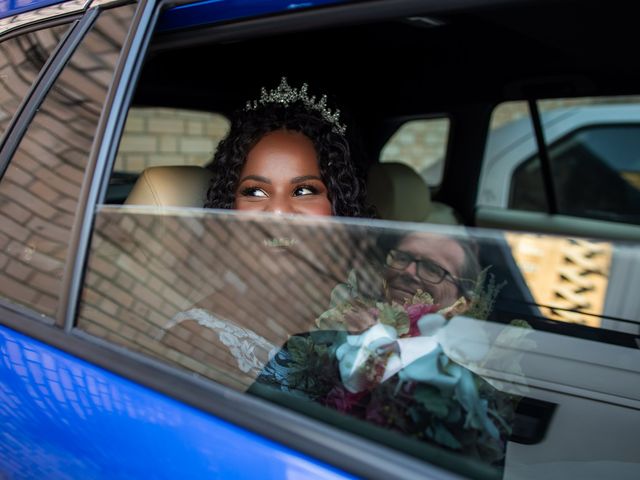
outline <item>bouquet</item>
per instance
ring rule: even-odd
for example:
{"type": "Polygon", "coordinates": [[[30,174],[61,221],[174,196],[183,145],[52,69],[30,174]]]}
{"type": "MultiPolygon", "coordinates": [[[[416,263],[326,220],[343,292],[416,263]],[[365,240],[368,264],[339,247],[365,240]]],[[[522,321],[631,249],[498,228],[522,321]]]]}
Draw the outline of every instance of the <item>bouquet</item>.
{"type": "Polygon", "coordinates": [[[487,283],[484,271],[470,300],[462,297],[450,307],[441,309],[427,292],[418,291],[404,305],[385,299],[377,301],[360,294],[355,273],[351,274],[347,283],[334,288],[331,298],[331,308],[317,318],[318,330],[290,337],[287,343],[269,362],[257,381],[380,426],[474,457],[490,464],[499,465],[503,460],[518,397],[499,391],[465,365],[482,363],[489,353],[488,342],[482,342],[482,330],[468,316],[487,315],[498,290],[492,277],[487,283]],[[472,339],[470,348],[461,348],[457,338],[472,339]]]}

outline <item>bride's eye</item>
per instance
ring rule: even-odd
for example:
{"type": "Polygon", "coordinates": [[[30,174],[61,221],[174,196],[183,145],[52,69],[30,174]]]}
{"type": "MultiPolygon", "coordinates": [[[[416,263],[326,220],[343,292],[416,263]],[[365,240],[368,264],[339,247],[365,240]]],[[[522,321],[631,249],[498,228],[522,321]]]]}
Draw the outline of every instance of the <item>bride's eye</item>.
{"type": "Polygon", "coordinates": [[[264,190],[260,188],[256,187],[248,187],[241,190],[240,195],[246,197],[256,197],[265,198],[268,196],[264,190]]]}
{"type": "Polygon", "coordinates": [[[317,189],[311,186],[305,186],[307,185],[303,186],[300,186],[295,189],[293,193],[294,196],[298,196],[313,195],[318,193],[317,189]]]}

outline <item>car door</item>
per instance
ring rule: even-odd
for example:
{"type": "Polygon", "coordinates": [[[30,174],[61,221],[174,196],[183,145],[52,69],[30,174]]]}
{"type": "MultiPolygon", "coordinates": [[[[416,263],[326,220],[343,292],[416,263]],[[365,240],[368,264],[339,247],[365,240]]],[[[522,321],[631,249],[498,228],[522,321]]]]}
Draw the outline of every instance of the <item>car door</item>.
{"type": "MultiPolygon", "coordinates": [[[[80,285],[99,288],[91,271],[84,277],[85,259],[106,163],[111,160],[120,123],[126,112],[125,104],[138,64],[136,57],[151,36],[150,26],[159,13],[156,2],[96,2],[90,6],[65,4],[11,17],[2,37],[4,102],[0,181],[2,241],[1,323],[3,422],[2,471],[11,476],[164,476],[281,477],[290,475],[319,478],[348,478],[352,475],[329,464],[338,464],[363,476],[404,477],[441,470],[312,421],[292,416],[267,404],[201,380],[107,341],[75,327],[80,285]],[[280,448],[280,441],[294,446],[280,448]],[[311,457],[325,457],[326,464],[311,457]]],[[[212,21],[246,15],[244,9],[226,7],[212,13],[212,21]]],[[[110,323],[108,311],[115,304],[101,303],[99,319],[110,323]]],[[[280,10],[281,5],[257,6],[250,15],[280,10]]],[[[117,283],[126,289],[127,279],[117,283]]]]}

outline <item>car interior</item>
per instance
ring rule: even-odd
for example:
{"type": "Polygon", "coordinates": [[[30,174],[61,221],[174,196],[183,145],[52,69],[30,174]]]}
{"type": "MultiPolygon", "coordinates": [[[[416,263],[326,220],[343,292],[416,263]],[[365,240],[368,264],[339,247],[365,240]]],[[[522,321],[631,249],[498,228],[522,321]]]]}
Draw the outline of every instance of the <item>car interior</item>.
{"type": "MultiPolygon", "coordinates": [[[[276,83],[285,74],[292,83],[308,82],[313,91],[330,93],[330,100],[341,107],[361,170],[370,174],[372,197],[383,217],[422,221],[429,217],[427,211],[411,213],[415,208],[406,203],[406,212],[390,215],[393,194],[383,199],[390,184],[381,184],[375,167],[383,147],[400,126],[412,119],[446,115],[451,124],[441,185],[429,191],[437,209],[443,204],[450,213],[442,215],[441,221],[481,226],[476,214],[476,197],[491,112],[496,105],[508,101],[544,98],[634,93],[640,73],[634,63],[622,60],[630,53],[632,26],[625,28],[634,7],[625,2],[616,2],[616,28],[610,28],[596,40],[586,32],[603,29],[600,13],[590,2],[579,2],[581,23],[571,22],[578,2],[537,2],[531,5],[486,5],[446,13],[430,12],[421,17],[414,5],[411,15],[376,22],[376,11],[344,26],[322,27],[322,9],[316,16],[310,15],[293,28],[290,24],[268,36],[254,39],[256,29],[277,25],[277,15],[247,23],[246,27],[232,29],[233,24],[159,32],[153,37],[132,101],[132,108],[165,107],[229,114],[258,93],[261,87],[276,83]],[[302,45],[300,53],[291,51],[290,45],[302,45]]],[[[122,203],[138,172],[114,172],[104,203],[122,203]]],[[[401,190],[409,189],[429,203],[427,190],[405,170],[386,166],[386,174],[403,185],[401,190]]]]}

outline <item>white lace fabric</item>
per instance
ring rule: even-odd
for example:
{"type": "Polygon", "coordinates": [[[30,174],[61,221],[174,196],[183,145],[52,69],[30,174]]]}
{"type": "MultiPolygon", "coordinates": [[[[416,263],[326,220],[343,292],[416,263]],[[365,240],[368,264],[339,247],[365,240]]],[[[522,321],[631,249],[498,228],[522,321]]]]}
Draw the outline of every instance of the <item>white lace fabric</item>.
{"type": "Polygon", "coordinates": [[[231,354],[235,358],[238,368],[243,372],[253,376],[259,375],[265,365],[277,350],[275,346],[267,340],[250,329],[242,327],[229,320],[221,319],[204,309],[194,308],[187,311],[177,313],[164,328],[165,332],[185,321],[190,320],[197,322],[201,326],[207,328],[215,332],[220,342],[226,346],[231,354]]]}

